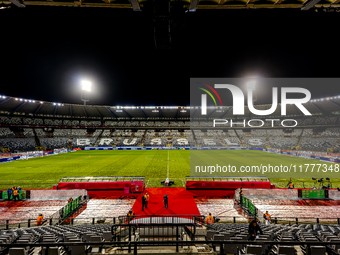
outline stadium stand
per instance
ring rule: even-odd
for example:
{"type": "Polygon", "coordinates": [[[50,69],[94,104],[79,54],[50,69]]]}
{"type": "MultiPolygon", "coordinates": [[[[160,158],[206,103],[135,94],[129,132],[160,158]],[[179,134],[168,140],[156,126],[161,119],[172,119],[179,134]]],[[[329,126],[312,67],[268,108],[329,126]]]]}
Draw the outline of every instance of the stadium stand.
{"type": "Polygon", "coordinates": [[[40,138],[41,145],[44,147],[48,150],[52,150],[58,148],[67,148],[68,144],[69,138],[40,138]]]}
{"type": "Polygon", "coordinates": [[[155,121],[140,121],[140,126],[143,127],[153,127],[155,123],[153,122],[155,121]]]}
{"type": "Polygon", "coordinates": [[[119,129],[116,129],[112,134],[111,136],[116,137],[121,137],[123,134],[123,130],[119,129]]]}
{"type": "Polygon", "coordinates": [[[117,138],[109,137],[111,138],[101,138],[98,143],[98,146],[102,147],[106,147],[113,146],[117,140],[117,138]]]}
{"type": "Polygon", "coordinates": [[[42,130],[44,129],[38,128],[35,129],[36,135],[39,137],[43,137],[41,138],[46,137],[46,133],[42,130]]]}
{"type": "Polygon", "coordinates": [[[35,150],[36,144],[35,140],[32,138],[5,138],[0,140],[1,143],[4,147],[9,148],[12,152],[16,152],[31,151],[35,150]]]}
{"type": "Polygon", "coordinates": [[[68,137],[68,138],[72,136],[72,129],[54,129],[53,136],[54,137],[68,137]]]}
{"type": "Polygon", "coordinates": [[[251,146],[249,147],[265,148],[266,146],[266,140],[262,137],[258,138],[244,138],[245,141],[247,145],[251,146]]]}
{"type": "Polygon", "coordinates": [[[321,137],[340,137],[340,128],[328,128],[323,132],[321,133],[321,137]]]}
{"type": "Polygon", "coordinates": [[[166,147],[168,143],[168,140],[165,138],[146,138],[144,142],[144,146],[153,146],[166,147]]]}
{"type": "Polygon", "coordinates": [[[72,129],[71,132],[71,137],[87,137],[87,130],[85,129],[72,129]]]}
{"type": "Polygon", "coordinates": [[[72,124],[71,120],[67,120],[67,119],[63,121],[63,125],[66,126],[72,126],[72,124]]]}
{"type": "Polygon", "coordinates": [[[105,129],[101,135],[101,137],[109,137],[111,133],[111,130],[107,129],[105,129]]]}
{"type": "Polygon", "coordinates": [[[135,135],[133,136],[138,137],[144,137],[145,131],[146,130],[139,130],[133,134],[135,135]]]}
{"type": "Polygon", "coordinates": [[[303,150],[314,151],[327,151],[327,148],[332,148],[332,147],[336,141],[335,139],[329,138],[303,138],[301,142],[301,147],[303,150]]]}
{"type": "Polygon", "coordinates": [[[136,146],[140,144],[141,142],[141,138],[122,138],[117,142],[116,146],[119,147],[123,147],[136,146]]]}
{"type": "Polygon", "coordinates": [[[0,137],[2,138],[9,137],[7,138],[14,137],[15,137],[15,134],[8,128],[0,128],[0,137]]]}
{"type": "Polygon", "coordinates": [[[24,137],[34,137],[35,135],[33,131],[33,129],[29,128],[25,128],[23,129],[24,133],[23,131],[24,137]]]}
{"type": "Polygon", "coordinates": [[[170,132],[170,130],[162,130],[158,132],[158,136],[161,137],[168,137],[170,132]]]}
{"type": "Polygon", "coordinates": [[[170,137],[180,137],[181,135],[179,131],[177,130],[170,130],[170,137]]]}
{"type": "Polygon", "coordinates": [[[153,126],[158,127],[169,127],[169,122],[165,121],[157,121],[153,124],[156,124],[153,126]]]}
{"type": "Polygon", "coordinates": [[[126,137],[131,137],[132,135],[132,130],[128,129],[130,130],[124,130],[121,136],[126,137]]]}
{"type": "Polygon", "coordinates": [[[269,143],[271,148],[284,149],[290,150],[292,147],[297,145],[298,139],[299,138],[286,137],[284,138],[269,138],[269,143]]]}
{"type": "MultiPolygon", "coordinates": [[[[103,130],[101,129],[96,129],[95,132],[92,133],[92,137],[98,138],[100,135],[101,133],[102,135],[103,130]]],[[[90,133],[87,133],[87,136],[90,136],[90,133]]]]}
{"type": "Polygon", "coordinates": [[[155,130],[151,130],[149,128],[146,132],[145,137],[155,137],[156,135],[155,130]]]}
{"type": "Polygon", "coordinates": [[[225,137],[226,135],[223,130],[207,130],[207,136],[210,137],[225,137]]]}
{"type": "Polygon", "coordinates": [[[195,146],[196,143],[194,139],[190,138],[172,138],[171,143],[173,144],[171,145],[175,147],[190,146],[195,146]]]}
{"type": "Polygon", "coordinates": [[[109,127],[113,127],[117,126],[117,122],[115,121],[105,121],[105,122],[104,126],[109,127]]]}

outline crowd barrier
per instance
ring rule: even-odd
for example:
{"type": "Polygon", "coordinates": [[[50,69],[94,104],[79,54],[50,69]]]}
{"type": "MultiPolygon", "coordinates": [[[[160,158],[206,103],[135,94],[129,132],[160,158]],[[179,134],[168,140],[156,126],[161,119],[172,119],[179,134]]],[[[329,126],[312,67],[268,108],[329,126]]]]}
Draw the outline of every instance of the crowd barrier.
{"type": "MultiPolygon", "coordinates": [[[[0,198],[4,200],[10,200],[8,199],[12,200],[13,198],[13,194],[10,195],[10,198],[8,198],[8,192],[6,191],[0,191],[0,198]]],[[[18,191],[19,195],[19,199],[25,199],[27,198],[27,194],[29,191],[24,190],[20,190],[18,191]]]]}
{"type": "Polygon", "coordinates": [[[336,157],[338,155],[334,153],[330,153],[326,155],[321,154],[323,153],[317,152],[306,152],[302,151],[286,150],[272,149],[268,149],[267,152],[273,153],[286,155],[291,156],[301,157],[310,159],[314,159],[318,160],[331,162],[338,163],[340,162],[340,159],[331,157],[336,157]]]}
{"type": "Polygon", "coordinates": [[[260,148],[259,148],[239,147],[84,147],[86,148],[81,148],[81,150],[257,150],[261,151],[264,149],[260,148]]]}

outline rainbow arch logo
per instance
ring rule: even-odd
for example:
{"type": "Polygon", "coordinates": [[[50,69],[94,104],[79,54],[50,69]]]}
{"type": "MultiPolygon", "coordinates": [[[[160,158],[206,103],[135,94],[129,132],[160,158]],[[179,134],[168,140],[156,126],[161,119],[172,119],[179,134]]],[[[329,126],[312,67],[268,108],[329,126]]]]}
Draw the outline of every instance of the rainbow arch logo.
{"type": "Polygon", "coordinates": [[[206,87],[206,88],[199,87],[197,88],[205,92],[211,97],[215,104],[216,107],[217,105],[215,98],[213,94],[215,94],[215,95],[219,101],[220,102],[220,106],[223,106],[222,103],[221,99],[219,95],[215,89],[209,85],[204,83],[198,82],[196,83],[198,83],[206,87]],[[211,90],[212,92],[212,93],[210,92],[211,90]]]}

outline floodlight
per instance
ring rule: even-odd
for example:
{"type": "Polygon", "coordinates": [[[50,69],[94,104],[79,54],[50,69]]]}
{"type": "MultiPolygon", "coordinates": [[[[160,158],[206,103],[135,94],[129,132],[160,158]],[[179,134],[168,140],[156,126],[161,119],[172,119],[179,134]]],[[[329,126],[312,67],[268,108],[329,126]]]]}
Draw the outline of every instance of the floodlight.
{"type": "Polygon", "coordinates": [[[312,180],[316,180],[316,178],[314,177],[312,177],[312,180]]]}
{"type": "Polygon", "coordinates": [[[251,81],[247,83],[247,88],[250,89],[255,90],[256,81],[251,81]]]}
{"type": "Polygon", "coordinates": [[[82,90],[84,90],[90,92],[91,90],[91,84],[92,86],[91,82],[84,80],[83,80],[81,84],[82,84],[82,90]]]}

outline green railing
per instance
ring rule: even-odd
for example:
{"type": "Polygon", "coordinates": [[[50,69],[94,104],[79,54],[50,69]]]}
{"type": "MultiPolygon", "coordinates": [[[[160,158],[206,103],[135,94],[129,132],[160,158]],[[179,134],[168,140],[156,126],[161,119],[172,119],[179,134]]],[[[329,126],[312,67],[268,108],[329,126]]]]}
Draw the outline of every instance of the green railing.
{"type": "Polygon", "coordinates": [[[325,190],[301,190],[302,199],[303,198],[323,198],[327,197],[325,195],[325,190]]]}
{"type": "MultiPolygon", "coordinates": [[[[18,191],[19,195],[19,199],[26,199],[26,193],[25,189],[24,191],[22,190],[20,190],[18,191]]],[[[6,191],[2,191],[2,199],[7,200],[8,200],[8,192],[6,191]]],[[[10,199],[13,199],[13,192],[10,197],[10,199]]]]}
{"type": "Polygon", "coordinates": [[[69,203],[65,206],[63,208],[63,217],[65,217],[75,210],[79,205],[80,199],[79,197],[73,200],[73,201],[69,203]]]}
{"type": "Polygon", "coordinates": [[[243,196],[241,198],[241,204],[249,210],[249,212],[253,214],[254,216],[256,212],[256,207],[252,204],[251,200],[243,196]]]}

